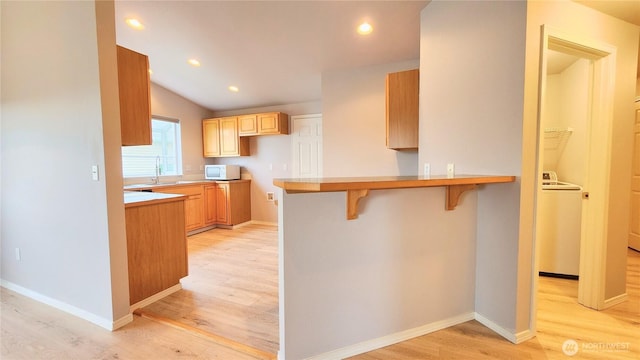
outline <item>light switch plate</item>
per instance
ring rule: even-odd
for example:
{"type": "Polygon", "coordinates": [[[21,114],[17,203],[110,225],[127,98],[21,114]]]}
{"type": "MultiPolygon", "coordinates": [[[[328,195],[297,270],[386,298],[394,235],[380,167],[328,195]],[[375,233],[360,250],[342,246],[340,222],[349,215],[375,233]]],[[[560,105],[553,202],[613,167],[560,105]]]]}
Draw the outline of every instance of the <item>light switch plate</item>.
{"type": "Polygon", "coordinates": [[[92,180],[97,181],[99,180],[99,176],[98,167],[97,165],[92,165],[91,170],[92,176],[92,180]]]}

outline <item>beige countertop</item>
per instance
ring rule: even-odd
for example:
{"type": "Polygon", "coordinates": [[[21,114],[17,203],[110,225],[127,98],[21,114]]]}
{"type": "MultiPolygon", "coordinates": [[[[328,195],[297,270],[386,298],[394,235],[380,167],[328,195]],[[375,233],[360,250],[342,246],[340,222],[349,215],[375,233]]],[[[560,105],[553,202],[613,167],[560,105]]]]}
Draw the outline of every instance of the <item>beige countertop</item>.
{"type": "Polygon", "coordinates": [[[420,176],[391,176],[369,177],[346,177],[324,178],[304,178],[282,179],[274,179],[273,184],[289,192],[326,192],[368,189],[366,190],[385,189],[399,189],[404,188],[427,187],[455,186],[460,185],[473,185],[511,182],[515,181],[515,176],[485,175],[458,175],[452,178],[444,176],[432,176],[428,178],[420,176]]]}
{"type": "Polygon", "coordinates": [[[129,191],[124,191],[124,200],[125,208],[168,202],[185,200],[186,196],[184,195],[175,194],[155,193],[151,192],[129,191]]]}
{"type": "Polygon", "coordinates": [[[289,194],[346,191],[347,219],[353,220],[358,218],[358,204],[361,199],[367,196],[370,190],[379,190],[415,188],[424,187],[442,187],[446,188],[445,203],[445,210],[454,210],[458,204],[461,194],[469,190],[473,190],[479,185],[487,184],[510,183],[516,180],[516,176],[486,175],[456,175],[455,177],[439,176],[424,177],[420,176],[392,176],[370,177],[314,178],[274,179],[273,184],[283,189],[289,194]]]}
{"type": "Polygon", "coordinates": [[[187,180],[167,182],[161,182],[157,184],[149,183],[137,184],[133,184],[125,185],[124,188],[125,191],[129,190],[132,191],[151,190],[155,188],[162,188],[178,186],[183,186],[203,184],[223,183],[236,182],[246,182],[251,181],[250,179],[228,180],[203,180],[187,180]]]}

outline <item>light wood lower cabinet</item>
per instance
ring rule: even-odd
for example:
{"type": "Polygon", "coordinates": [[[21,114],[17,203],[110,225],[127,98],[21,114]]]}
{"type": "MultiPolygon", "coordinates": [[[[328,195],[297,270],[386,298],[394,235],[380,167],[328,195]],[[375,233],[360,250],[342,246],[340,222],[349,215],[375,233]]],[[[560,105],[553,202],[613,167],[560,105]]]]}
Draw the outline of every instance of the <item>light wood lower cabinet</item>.
{"type": "Polygon", "coordinates": [[[228,185],[224,184],[217,184],[215,192],[216,192],[215,200],[216,202],[216,223],[224,224],[228,224],[228,214],[227,210],[228,194],[228,185]]]}
{"type": "Polygon", "coordinates": [[[218,184],[217,208],[219,213],[217,217],[217,223],[225,225],[236,225],[251,220],[251,196],[250,181],[231,181],[218,184]],[[220,216],[221,212],[225,216],[220,216]]]}
{"type": "Polygon", "coordinates": [[[127,206],[125,210],[129,282],[130,304],[132,305],[173,286],[179,284],[180,279],[188,275],[187,244],[185,228],[185,208],[183,199],[178,200],[151,204],[127,206]]]}
{"type": "Polygon", "coordinates": [[[185,221],[187,231],[192,231],[218,224],[219,225],[235,225],[251,220],[251,197],[250,180],[235,180],[233,181],[222,181],[204,184],[169,186],[152,189],[156,192],[187,195],[185,202],[185,221]]]}
{"type": "Polygon", "coordinates": [[[155,192],[186,195],[188,196],[184,203],[185,211],[184,213],[186,230],[190,231],[205,227],[204,208],[205,201],[204,203],[203,185],[190,185],[188,186],[174,186],[162,188],[153,191],[155,192]]]}
{"type": "Polygon", "coordinates": [[[215,224],[217,220],[217,210],[216,206],[217,202],[217,189],[218,187],[214,184],[210,185],[205,185],[204,188],[205,217],[205,226],[210,226],[215,224]]]}

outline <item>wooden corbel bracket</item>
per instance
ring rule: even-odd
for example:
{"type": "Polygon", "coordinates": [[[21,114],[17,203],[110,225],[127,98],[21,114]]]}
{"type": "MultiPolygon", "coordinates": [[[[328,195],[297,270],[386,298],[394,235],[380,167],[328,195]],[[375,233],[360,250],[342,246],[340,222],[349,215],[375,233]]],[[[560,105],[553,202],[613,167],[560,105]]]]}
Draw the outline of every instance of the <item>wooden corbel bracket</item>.
{"type": "Polygon", "coordinates": [[[358,189],[356,190],[347,190],[347,219],[349,220],[358,219],[358,205],[360,200],[368,195],[369,191],[368,189],[358,189]]]}
{"type": "Polygon", "coordinates": [[[463,185],[452,185],[446,186],[446,191],[445,210],[454,210],[457,205],[462,194],[467,191],[475,189],[478,186],[475,184],[467,184],[463,185]]]}

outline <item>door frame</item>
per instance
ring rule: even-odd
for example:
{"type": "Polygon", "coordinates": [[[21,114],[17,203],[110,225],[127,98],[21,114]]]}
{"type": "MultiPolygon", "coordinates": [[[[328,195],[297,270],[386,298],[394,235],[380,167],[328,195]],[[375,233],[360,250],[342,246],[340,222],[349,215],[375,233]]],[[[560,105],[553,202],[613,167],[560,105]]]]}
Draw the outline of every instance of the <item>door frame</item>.
{"type": "Polygon", "coordinates": [[[541,29],[537,124],[538,133],[537,138],[536,183],[534,191],[535,220],[534,227],[534,256],[532,276],[531,309],[531,328],[535,333],[537,321],[537,303],[539,259],[539,242],[537,237],[541,223],[538,204],[541,185],[544,143],[542,120],[545,104],[547,61],[547,53],[550,49],[574,55],[592,60],[592,81],[589,124],[587,125],[588,139],[586,179],[583,189],[590,194],[588,201],[583,199],[582,215],[578,301],[582,305],[599,310],[611,305],[605,303],[606,255],[607,245],[610,173],[614,91],[614,86],[616,71],[616,47],[596,40],[567,33],[544,24],[541,29]]]}

